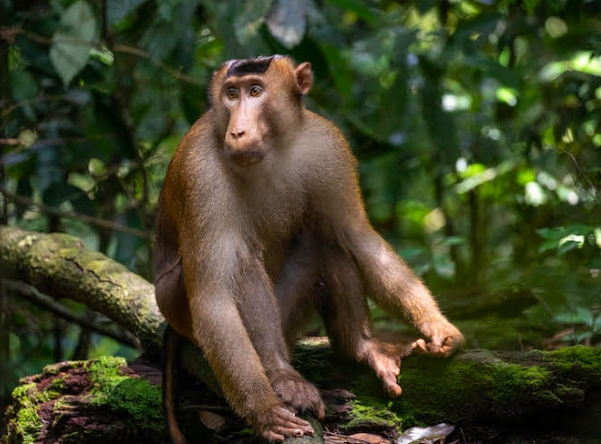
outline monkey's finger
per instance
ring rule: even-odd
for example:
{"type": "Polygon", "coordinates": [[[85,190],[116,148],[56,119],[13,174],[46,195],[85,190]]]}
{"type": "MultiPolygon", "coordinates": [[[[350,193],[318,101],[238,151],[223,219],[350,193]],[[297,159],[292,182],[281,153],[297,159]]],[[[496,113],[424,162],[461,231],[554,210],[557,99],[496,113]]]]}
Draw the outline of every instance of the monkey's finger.
{"type": "Polygon", "coordinates": [[[313,435],[315,430],[309,425],[305,427],[299,426],[294,427],[294,424],[288,424],[285,426],[275,426],[273,432],[283,436],[292,436],[301,437],[305,435],[313,435]]]}
{"type": "Polygon", "coordinates": [[[320,403],[317,407],[317,409],[314,409],[314,413],[319,421],[323,421],[323,420],[325,417],[325,405],[322,403],[320,403]]]}
{"type": "Polygon", "coordinates": [[[445,356],[448,356],[461,345],[462,341],[450,336],[446,337],[441,349],[445,356]]]}
{"type": "Polygon", "coordinates": [[[391,380],[383,380],[383,384],[384,388],[389,396],[393,398],[395,398],[401,395],[402,393],[402,388],[398,384],[395,378],[394,382],[391,380]]]}
{"type": "Polygon", "coordinates": [[[299,417],[286,408],[281,407],[276,410],[277,417],[273,419],[275,423],[274,430],[285,435],[289,435],[296,434],[297,429],[301,430],[304,433],[311,434],[315,433],[310,423],[299,417]]]}
{"type": "Polygon", "coordinates": [[[427,353],[429,352],[427,344],[425,340],[420,338],[412,343],[411,346],[411,350],[416,352],[419,353],[427,353]]]}
{"type": "Polygon", "coordinates": [[[285,438],[285,436],[281,434],[275,432],[271,430],[268,430],[261,434],[264,439],[269,442],[283,442],[285,438]]]}

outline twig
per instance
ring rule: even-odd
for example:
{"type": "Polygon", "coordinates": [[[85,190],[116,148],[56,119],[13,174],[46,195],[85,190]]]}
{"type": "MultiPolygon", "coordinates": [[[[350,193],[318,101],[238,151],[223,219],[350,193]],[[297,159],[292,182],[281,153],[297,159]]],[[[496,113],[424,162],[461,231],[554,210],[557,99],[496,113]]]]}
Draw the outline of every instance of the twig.
{"type": "Polygon", "coordinates": [[[588,176],[582,169],[575,156],[571,153],[564,149],[558,148],[557,148],[560,152],[567,155],[572,161],[576,169],[578,174],[582,179],[582,180],[587,182],[593,189],[597,190],[598,188],[591,180],[588,176]]]}
{"type": "Polygon", "coordinates": [[[132,228],[107,220],[94,217],[79,213],[67,211],[63,211],[54,207],[51,207],[41,203],[35,203],[32,199],[9,192],[4,188],[0,186],[0,193],[4,195],[6,199],[10,200],[21,205],[34,206],[43,213],[52,215],[68,219],[81,221],[110,230],[117,231],[135,236],[143,239],[150,240],[152,236],[148,232],[132,228]]]}
{"type": "Polygon", "coordinates": [[[140,343],[135,336],[126,331],[119,332],[109,328],[90,322],[85,317],[77,316],[70,312],[64,305],[57,302],[50,297],[42,294],[32,287],[21,282],[8,279],[4,279],[7,291],[16,293],[21,297],[50,312],[68,321],[107,337],[138,350],[141,349],[140,343]]]}
{"type": "MultiPolygon", "coordinates": [[[[58,43],[67,43],[77,45],[87,46],[101,50],[107,48],[100,43],[71,38],[50,38],[28,31],[18,28],[4,28],[0,30],[0,38],[10,41],[13,40],[16,35],[20,34],[35,42],[46,45],[52,45],[58,43]]],[[[170,66],[159,60],[154,59],[150,53],[141,49],[125,45],[115,45],[110,51],[127,54],[148,60],[154,65],[180,80],[188,83],[204,87],[204,83],[192,77],[182,73],[178,70],[170,66]]]]}

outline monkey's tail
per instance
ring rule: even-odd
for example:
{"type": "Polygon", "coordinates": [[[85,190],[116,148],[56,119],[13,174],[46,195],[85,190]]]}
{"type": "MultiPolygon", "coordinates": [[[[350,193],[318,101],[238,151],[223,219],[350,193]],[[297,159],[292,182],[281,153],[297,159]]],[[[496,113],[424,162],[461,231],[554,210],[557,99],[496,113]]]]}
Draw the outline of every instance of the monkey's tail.
{"type": "Polygon", "coordinates": [[[176,412],[176,401],[177,385],[176,383],[178,354],[181,337],[168,325],[164,332],[163,343],[163,377],[162,381],[163,403],[167,426],[170,438],[173,444],[189,444],[181,430],[177,421],[176,412]]]}

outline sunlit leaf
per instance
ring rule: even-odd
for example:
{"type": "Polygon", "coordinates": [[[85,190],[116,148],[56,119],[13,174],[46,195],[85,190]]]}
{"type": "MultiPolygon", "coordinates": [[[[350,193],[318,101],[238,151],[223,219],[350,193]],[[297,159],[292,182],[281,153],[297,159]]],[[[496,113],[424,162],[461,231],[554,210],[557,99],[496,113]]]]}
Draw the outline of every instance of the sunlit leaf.
{"type": "Polygon", "coordinates": [[[583,246],[587,235],[593,231],[594,227],[583,224],[572,224],[564,227],[542,228],[536,231],[545,240],[542,244],[539,250],[541,252],[556,250],[560,256],[561,255],[569,251],[579,248],[583,246]]]}
{"type": "MultiPolygon", "coordinates": [[[[458,194],[462,194],[470,191],[478,187],[487,182],[493,181],[495,179],[499,176],[507,173],[515,167],[515,163],[512,161],[506,161],[493,168],[488,168],[476,174],[471,175],[457,185],[456,189],[458,194]]],[[[467,176],[469,170],[472,165],[469,166],[466,172],[467,176]]]]}
{"type": "Polygon", "coordinates": [[[511,106],[515,106],[517,103],[517,93],[516,89],[503,87],[498,89],[497,90],[496,95],[499,100],[511,106]]]}
{"type": "Polygon", "coordinates": [[[539,76],[542,81],[552,82],[566,71],[573,71],[596,76],[601,75],[601,57],[595,57],[589,52],[581,52],[569,60],[553,62],[546,65],[540,72],[539,76]]]}
{"type": "Polygon", "coordinates": [[[560,255],[572,250],[577,249],[582,247],[584,243],[584,236],[578,235],[572,235],[567,236],[559,241],[558,246],[558,252],[560,255]]]}
{"type": "Polygon", "coordinates": [[[598,248],[601,248],[601,228],[598,227],[593,230],[593,232],[594,242],[598,248]]]}
{"type": "Polygon", "coordinates": [[[527,204],[535,207],[543,204],[547,202],[547,197],[544,191],[541,186],[538,182],[528,182],[524,188],[524,200],[527,204]]]}
{"type": "Polygon", "coordinates": [[[71,5],[64,13],[61,18],[57,31],[53,34],[53,43],[50,49],[50,58],[52,63],[64,84],[67,85],[73,78],[78,73],[85,67],[89,59],[92,46],[97,34],[97,24],[96,19],[90,6],[84,0],[79,0],[71,5]]]}
{"type": "Polygon", "coordinates": [[[377,16],[375,12],[375,7],[377,7],[377,3],[373,2],[367,2],[360,0],[330,0],[330,2],[336,4],[344,10],[355,14],[361,19],[371,24],[377,23],[377,16]],[[365,4],[373,3],[374,8],[371,8],[365,4]]]}

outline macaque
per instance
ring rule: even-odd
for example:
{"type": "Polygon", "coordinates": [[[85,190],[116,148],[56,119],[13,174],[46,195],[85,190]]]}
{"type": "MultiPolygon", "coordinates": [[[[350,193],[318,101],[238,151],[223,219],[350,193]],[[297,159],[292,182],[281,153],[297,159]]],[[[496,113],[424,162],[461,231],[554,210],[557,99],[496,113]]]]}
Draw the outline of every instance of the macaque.
{"type": "MultiPolygon", "coordinates": [[[[400,349],[373,336],[366,296],[395,317],[405,319],[415,326],[421,337],[411,347],[436,356],[449,356],[463,341],[462,333],[445,318],[430,292],[368,222],[358,183],[357,163],[341,131],[328,120],[306,109],[302,99],[314,82],[310,63],[296,64],[290,57],[277,56],[229,61],[215,71],[209,91],[211,107],[185,134],[168,168],[159,201],[155,246],[156,298],[159,307],[171,329],[203,350],[228,403],[264,440],[281,442],[287,437],[314,433],[310,424],[295,414],[307,412],[323,420],[325,407],[318,390],[291,366],[291,354],[298,330],[313,310],[321,315],[334,352],[372,367],[390,397],[402,394],[396,379],[400,372],[400,349]]],[[[166,396],[169,428],[172,440],[178,444],[187,442],[175,422],[173,396],[166,396]]]]}

